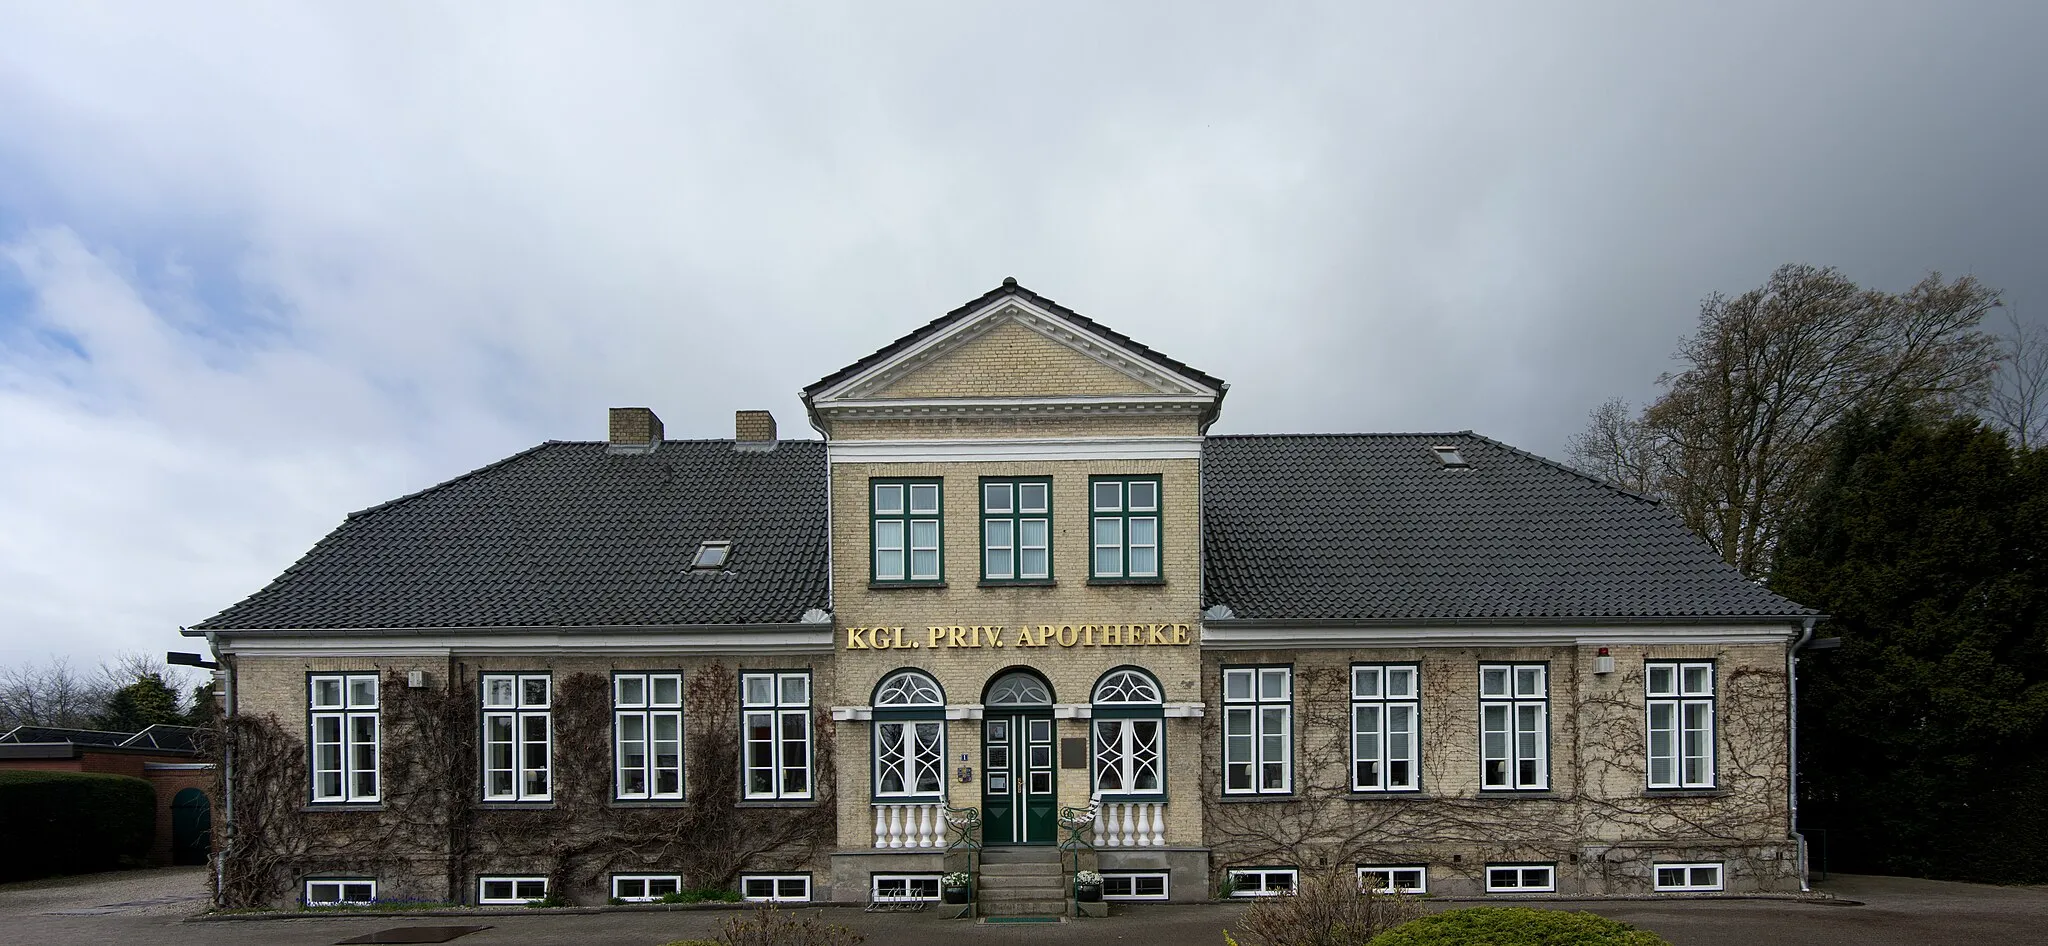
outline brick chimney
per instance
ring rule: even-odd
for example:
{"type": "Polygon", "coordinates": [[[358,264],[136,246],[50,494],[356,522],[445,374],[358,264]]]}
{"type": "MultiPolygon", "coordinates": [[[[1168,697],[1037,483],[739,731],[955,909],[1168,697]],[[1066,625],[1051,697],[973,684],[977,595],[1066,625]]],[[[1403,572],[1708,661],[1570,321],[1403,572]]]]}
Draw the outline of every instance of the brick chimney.
{"type": "Polygon", "coordinates": [[[652,410],[644,407],[614,407],[609,410],[608,453],[636,453],[651,452],[659,446],[664,436],[662,422],[652,410]]]}
{"type": "Polygon", "coordinates": [[[777,440],[777,429],[775,419],[770,411],[762,410],[739,410],[735,416],[735,440],[740,443],[772,443],[777,440]]]}

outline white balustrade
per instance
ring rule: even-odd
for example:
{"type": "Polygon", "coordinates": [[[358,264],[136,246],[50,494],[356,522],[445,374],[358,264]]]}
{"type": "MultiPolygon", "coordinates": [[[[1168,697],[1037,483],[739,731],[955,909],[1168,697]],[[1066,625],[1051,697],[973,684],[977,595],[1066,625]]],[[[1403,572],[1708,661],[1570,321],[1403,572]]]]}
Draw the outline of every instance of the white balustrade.
{"type": "Polygon", "coordinates": [[[1164,846],[1165,802],[1103,802],[1096,827],[1095,846],[1100,847],[1135,847],[1164,846]]]}
{"type": "Polygon", "coordinates": [[[919,804],[874,804],[874,847],[879,848],[942,848],[946,843],[946,825],[944,819],[944,805],[937,803],[919,804]]]}

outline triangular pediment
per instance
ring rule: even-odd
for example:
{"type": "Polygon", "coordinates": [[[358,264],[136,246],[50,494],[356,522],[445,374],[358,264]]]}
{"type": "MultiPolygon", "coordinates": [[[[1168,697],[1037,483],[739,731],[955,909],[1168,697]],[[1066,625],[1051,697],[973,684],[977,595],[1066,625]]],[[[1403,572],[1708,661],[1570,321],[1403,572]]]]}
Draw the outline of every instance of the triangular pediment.
{"type": "Polygon", "coordinates": [[[1007,281],[1004,287],[812,386],[806,393],[816,406],[857,401],[918,401],[944,399],[1189,399],[1209,402],[1221,396],[1223,384],[1007,281]]]}

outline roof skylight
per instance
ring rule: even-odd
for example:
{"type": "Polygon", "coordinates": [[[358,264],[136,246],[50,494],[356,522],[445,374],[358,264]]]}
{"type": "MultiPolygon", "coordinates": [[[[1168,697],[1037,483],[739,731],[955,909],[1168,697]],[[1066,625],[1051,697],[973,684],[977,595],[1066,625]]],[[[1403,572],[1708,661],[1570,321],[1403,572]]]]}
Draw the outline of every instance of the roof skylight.
{"type": "Polygon", "coordinates": [[[693,570],[719,570],[725,567],[731,548],[731,541],[715,540],[701,543],[693,556],[690,567],[693,570]]]}
{"type": "Polygon", "coordinates": [[[1469,465],[1456,446],[1438,445],[1431,448],[1445,468],[1468,468],[1469,465]]]}

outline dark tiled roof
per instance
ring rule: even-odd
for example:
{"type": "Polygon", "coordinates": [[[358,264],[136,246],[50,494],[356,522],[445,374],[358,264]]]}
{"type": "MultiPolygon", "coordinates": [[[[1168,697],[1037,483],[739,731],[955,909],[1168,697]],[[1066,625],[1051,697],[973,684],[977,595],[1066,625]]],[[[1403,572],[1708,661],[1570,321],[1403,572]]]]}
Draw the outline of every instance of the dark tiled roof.
{"type": "Polygon", "coordinates": [[[928,323],[854,363],[828,375],[803,389],[806,401],[824,389],[860,373],[976,312],[1005,297],[1014,296],[1046,309],[1105,340],[1169,370],[1221,391],[1226,387],[1225,382],[1143,345],[1052,300],[1017,284],[1014,278],[1006,278],[1002,285],[928,323]]]}
{"type": "Polygon", "coordinates": [[[548,442],[419,493],[355,513],[267,587],[201,624],[197,629],[548,626],[787,623],[828,604],[827,491],[824,444],[816,441],[782,441],[769,451],[737,451],[732,441],[666,441],[650,454],[609,453],[602,442],[548,442]],[[729,566],[720,572],[686,570],[700,541],[732,540],[729,566]]]}
{"type": "Polygon", "coordinates": [[[129,733],[63,728],[27,726],[23,725],[0,735],[0,743],[70,743],[76,745],[99,746],[121,746],[134,735],[129,733]]]}
{"type": "Polygon", "coordinates": [[[1207,438],[1204,467],[1206,605],[1222,604],[1244,619],[1377,620],[1697,618],[1813,615],[1740,576],[1663,506],[1490,439],[1466,432],[1454,434],[1222,436],[1207,438]],[[1448,470],[1430,448],[1455,445],[1471,466],[1448,470]]]}

